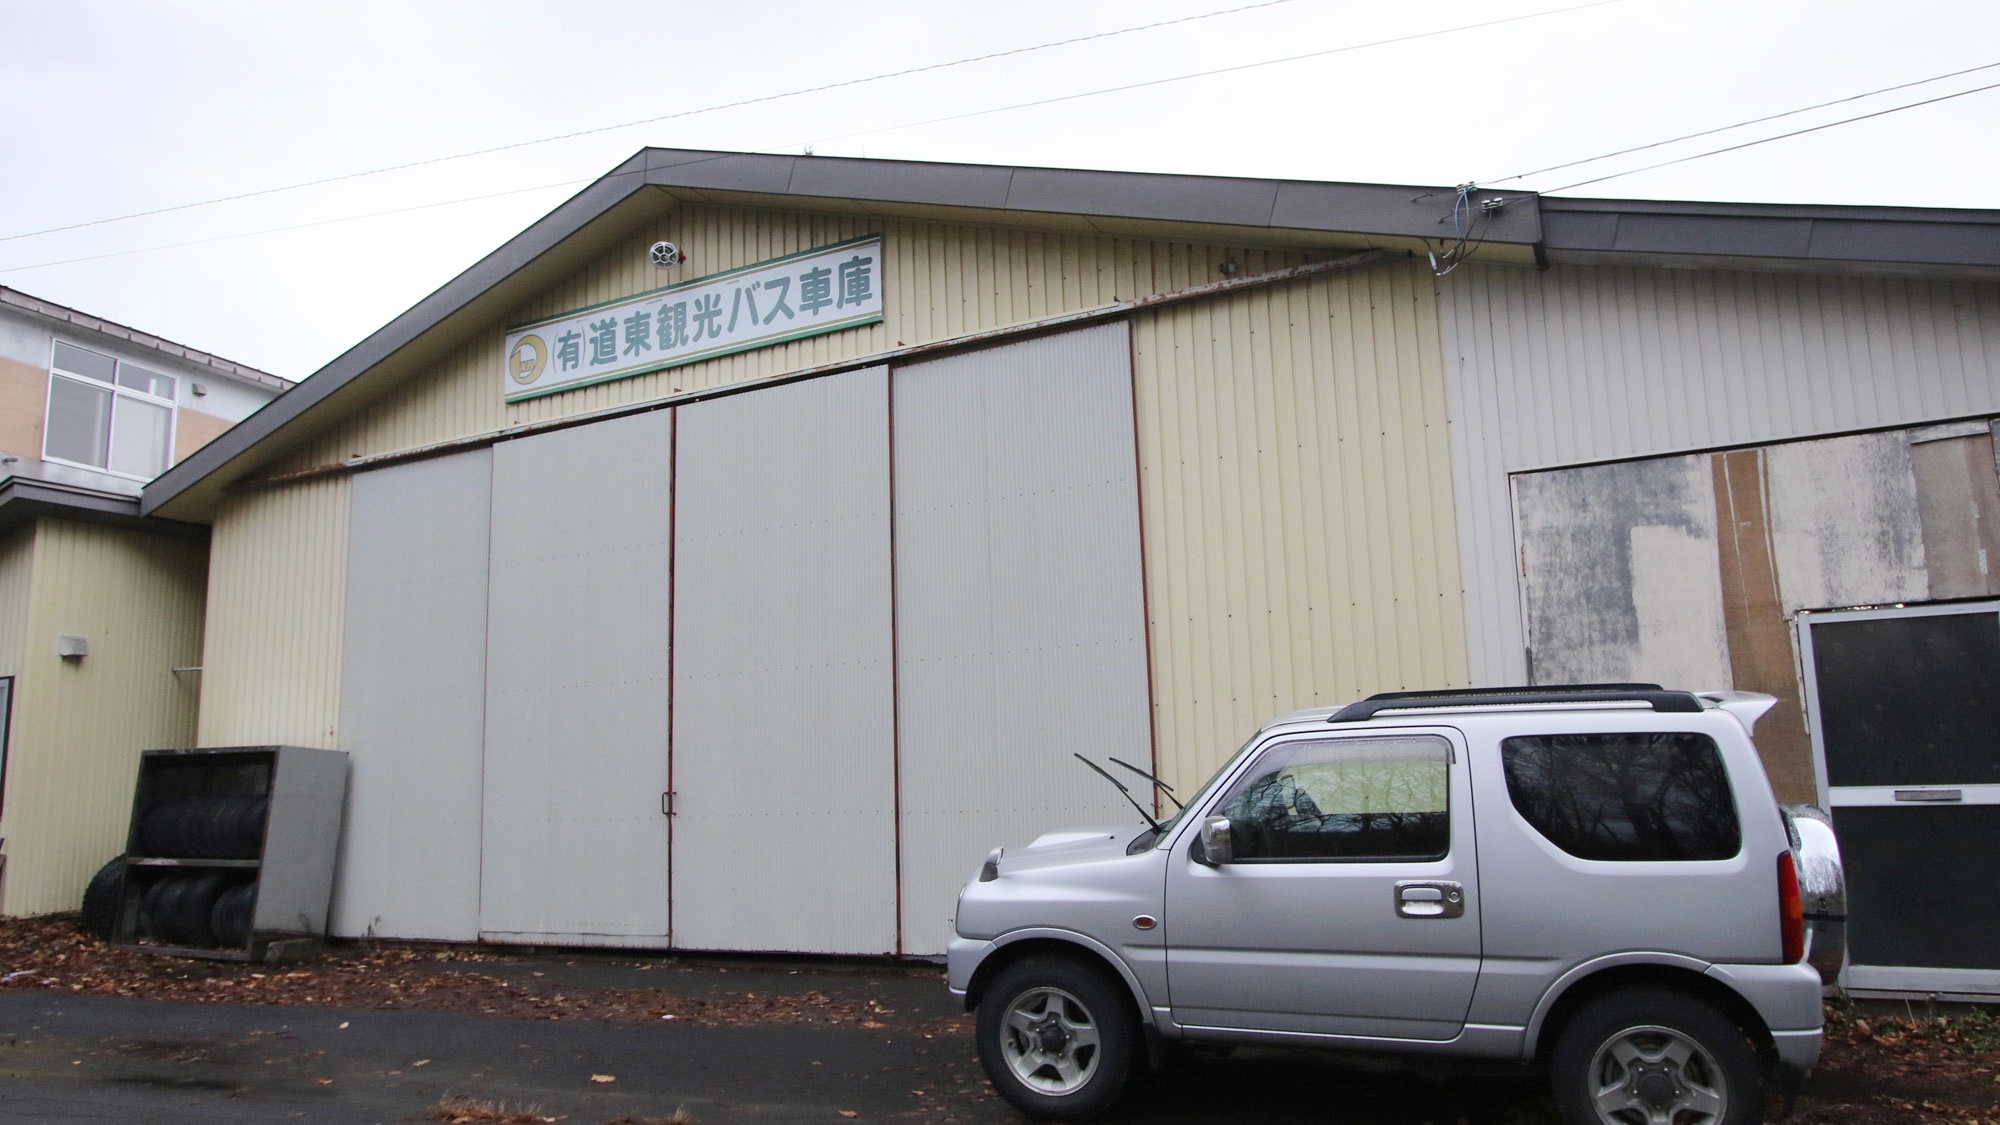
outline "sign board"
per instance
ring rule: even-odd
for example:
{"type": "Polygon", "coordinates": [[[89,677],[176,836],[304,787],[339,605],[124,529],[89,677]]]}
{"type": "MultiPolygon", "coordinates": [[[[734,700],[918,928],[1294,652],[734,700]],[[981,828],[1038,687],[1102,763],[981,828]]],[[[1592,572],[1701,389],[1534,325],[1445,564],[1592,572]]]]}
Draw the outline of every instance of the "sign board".
{"type": "Polygon", "coordinates": [[[869,236],[778,258],[508,329],[502,379],[504,400],[511,402],[881,321],[883,316],[881,237],[869,236]]]}

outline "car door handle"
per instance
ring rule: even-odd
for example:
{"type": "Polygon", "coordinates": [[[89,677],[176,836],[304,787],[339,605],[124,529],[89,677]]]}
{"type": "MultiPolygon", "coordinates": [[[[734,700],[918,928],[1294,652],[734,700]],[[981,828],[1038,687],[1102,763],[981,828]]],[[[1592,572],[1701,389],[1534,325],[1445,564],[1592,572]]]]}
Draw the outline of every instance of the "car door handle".
{"type": "Polygon", "coordinates": [[[1395,885],[1395,902],[1398,915],[1407,918],[1454,918],[1464,914],[1464,892],[1462,884],[1455,882],[1402,882],[1395,885]]]}

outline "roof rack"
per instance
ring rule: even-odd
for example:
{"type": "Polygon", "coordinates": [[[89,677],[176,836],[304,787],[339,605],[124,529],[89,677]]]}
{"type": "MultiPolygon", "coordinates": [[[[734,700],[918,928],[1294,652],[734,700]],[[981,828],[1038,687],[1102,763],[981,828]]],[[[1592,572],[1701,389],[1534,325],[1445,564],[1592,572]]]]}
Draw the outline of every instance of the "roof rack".
{"type": "Polygon", "coordinates": [[[1379,693],[1343,708],[1330,717],[1329,723],[1365,722],[1382,711],[1412,709],[1455,709],[1490,706],[1583,703],[1647,703],[1655,712],[1698,713],[1704,709],[1700,700],[1691,692],[1664,689],[1657,683],[1606,683],[1520,687],[1492,687],[1379,693]]]}

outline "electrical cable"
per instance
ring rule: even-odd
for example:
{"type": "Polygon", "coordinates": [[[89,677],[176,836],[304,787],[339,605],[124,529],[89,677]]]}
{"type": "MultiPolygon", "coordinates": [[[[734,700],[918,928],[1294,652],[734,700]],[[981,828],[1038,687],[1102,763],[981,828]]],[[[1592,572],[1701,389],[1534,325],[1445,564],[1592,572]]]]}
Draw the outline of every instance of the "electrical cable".
{"type": "Polygon", "coordinates": [[[345,174],[95,220],[0,236],[0,243],[248,199],[449,162],[667,121],[864,85],[882,81],[1226,16],[1292,3],[1297,0],[1260,0],[1246,5],[942,62],[687,110],[657,116],[345,174]]]}
{"type": "Polygon", "coordinates": [[[1091,97],[1234,73],[1444,35],[1622,3],[1627,0],[1593,0],[1593,2],[1433,30],[1288,56],[1047,98],[819,138],[823,140],[842,140],[961,120],[1019,109],[1039,107],[1091,97]]]}
{"type": "Polygon", "coordinates": [[[1786,133],[1664,161],[1649,165],[1593,178],[1544,191],[1539,194],[1552,194],[1711,156],[1722,154],[1840,126],[2000,88],[2000,82],[1813,126],[1786,133]]]}
{"type": "MultiPolygon", "coordinates": [[[[1594,0],[1589,3],[1525,14],[1447,28],[1435,29],[1392,38],[1342,46],[1305,54],[1261,61],[1212,70],[1175,76],[1143,82],[1059,96],[1054,98],[985,109],[928,121],[912,122],[830,138],[817,138],[823,140],[861,136],[930,124],[1042,105],[1157,85],[1229,73],[1266,66],[1276,65],[1329,55],[1428,38],[1564,13],[1627,2],[1624,0],[1594,0]]],[[[20,266],[0,267],[0,274],[100,260],[133,254],[146,253],[257,236],[268,234],[283,233],[302,229],[404,213],[411,211],[449,206],[541,190],[554,187],[585,183],[590,181],[565,181],[556,183],[465,197],[410,206],[291,225],[165,244],[149,247],[109,252],[101,254],[49,261],[20,266]]],[[[112,219],[101,220],[26,234],[0,237],[0,242],[30,237],[36,234],[44,234],[136,218],[235,200],[328,183],[411,167],[426,163],[436,163],[460,157],[445,157],[429,161],[360,173],[281,188],[276,188],[197,203],[137,213],[112,219]]],[[[728,158],[736,154],[718,154],[681,162],[674,167],[728,158]]],[[[1227,14],[1271,5],[1267,4],[1257,4],[1242,8],[1230,9],[1209,15],[1227,14]]],[[[1180,20],[1145,26],[1149,28],[1200,18],[1209,18],[1205,17],[1188,17],[1180,20]]],[[[771,146],[772,149],[789,150],[797,145],[771,146]]],[[[1111,32],[1088,38],[1099,38],[1124,32],[1111,32]]],[[[494,149],[461,155],[468,156],[499,150],[494,149]]],[[[855,83],[842,83],[818,89],[829,89],[841,85],[849,85],[855,83]]],[[[1025,48],[1010,52],[1001,52],[1017,54],[1032,48],[1025,48]]],[[[773,95],[765,100],[793,95],[773,95]]],[[[1290,0],[1273,0],[1273,2],[1290,2],[1290,0]]],[[[527,145],[543,142],[522,142],[527,145]]],[[[873,78],[854,81],[873,81],[873,78]]],[[[1079,39],[1063,42],[1077,42],[1083,40],[1079,39]]],[[[614,126],[606,128],[621,128],[625,126],[614,126]]],[[[1143,30],[1146,28],[1126,29],[1129,30],[1143,30]]],[[[914,73],[915,71],[897,72],[900,73],[914,73]]],[[[704,110],[687,112],[708,112],[704,110]]],[[[1465,239],[1459,240],[1462,246],[1465,239]]],[[[954,64],[936,64],[940,66],[954,64]]],[[[920,69],[937,69],[933,67],[920,69]]],[[[584,134],[567,134],[571,136],[584,134]]],[[[1477,249],[1476,243],[1472,248],[1477,249]]]]}
{"type": "Polygon", "coordinates": [[[2000,61],[1886,87],[1781,112],[1619,150],[1579,160],[1570,161],[1494,180],[1475,181],[1484,187],[1604,160],[1780,119],[1913,87],[2000,67],[2000,61]]]}
{"type": "Polygon", "coordinates": [[[18,266],[0,267],[0,274],[79,263],[214,243],[278,233],[282,233],[450,206],[557,188],[588,184],[590,180],[571,180],[383,210],[324,219],[278,227],[220,235],[210,237],[18,266]]]}

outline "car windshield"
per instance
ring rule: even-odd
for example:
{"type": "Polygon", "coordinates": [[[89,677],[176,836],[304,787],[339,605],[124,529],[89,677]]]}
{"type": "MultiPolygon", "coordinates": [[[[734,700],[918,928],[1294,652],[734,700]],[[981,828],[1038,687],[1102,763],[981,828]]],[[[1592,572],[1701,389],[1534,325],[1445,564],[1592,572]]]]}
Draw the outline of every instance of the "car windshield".
{"type": "Polygon", "coordinates": [[[1128,845],[1127,852],[1133,854],[1157,845],[1168,837],[1183,818],[1206,801],[1219,781],[1261,736],[1261,730],[1256,732],[1211,775],[1174,815],[1161,821],[1157,828],[1150,828],[1142,832],[1128,845]]]}

